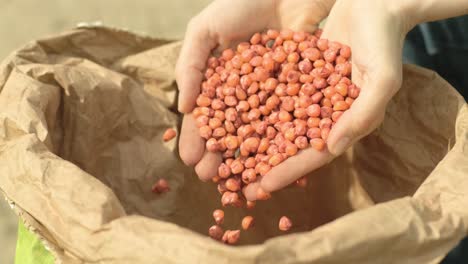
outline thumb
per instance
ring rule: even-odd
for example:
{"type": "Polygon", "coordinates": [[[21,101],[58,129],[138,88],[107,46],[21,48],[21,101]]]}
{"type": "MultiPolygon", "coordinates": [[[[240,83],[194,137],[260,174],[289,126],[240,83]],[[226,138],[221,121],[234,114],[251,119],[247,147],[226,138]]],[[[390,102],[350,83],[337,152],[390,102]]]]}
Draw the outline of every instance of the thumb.
{"type": "Polygon", "coordinates": [[[330,132],[327,143],[329,152],[335,156],[341,155],[346,150],[357,141],[370,133],[378,127],[384,118],[386,106],[391,98],[398,89],[401,83],[395,76],[378,76],[374,79],[368,78],[369,82],[363,84],[363,88],[358,98],[355,100],[350,109],[343,114],[330,132]]]}

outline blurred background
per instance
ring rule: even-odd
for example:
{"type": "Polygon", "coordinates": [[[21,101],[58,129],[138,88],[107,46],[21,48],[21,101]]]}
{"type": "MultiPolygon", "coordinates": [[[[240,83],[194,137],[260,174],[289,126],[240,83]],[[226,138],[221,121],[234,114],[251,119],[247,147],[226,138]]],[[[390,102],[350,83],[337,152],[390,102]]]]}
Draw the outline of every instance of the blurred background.
{"type": "MultiPolygon", "coordinates": [[[[0,60],[4,59],[8,54],[17,49],[31,40],[65,31],[74,27],[81,22],[88,22],[101,21],[104,25],[127,29],[137,32],[164,38],[182,38],[186,25],[190,18],[196,14],[211,1],[207,0],[139,0],[135,1],[121,0],[102,0],[98,1],[92,0],[49,0],[45,1],[29,0],[0,0],[0,60]]],[[[0,196],[0,264],[7,264],[14,263],[14,257],[17,228],[17,218],[4,199],[0,196]]]]}
{"type": "Polygon", "coordinates": [[[9,53],[30,40],[56,33],[72,28],[79,22],[85,22],[102,21],[104,25],[127,29],[160,37],[171,38],[182,38],[186,24],[190,18],[202,10],[211,0],[169,0],[138,0],[134,1],[122,0],[82,0],[78,1],[70,0],[49,0],[45,1],[23,0],[0,0],[0,55],[2,59],[9,53]]]}

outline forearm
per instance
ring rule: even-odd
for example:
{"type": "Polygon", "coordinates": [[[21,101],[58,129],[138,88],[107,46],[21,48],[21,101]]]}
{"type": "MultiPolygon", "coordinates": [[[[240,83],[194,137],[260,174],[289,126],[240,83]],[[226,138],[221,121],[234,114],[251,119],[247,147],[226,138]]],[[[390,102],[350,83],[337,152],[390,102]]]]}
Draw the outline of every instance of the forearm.
{"type": "Polygon", "coordinates": [[[400,9],[403,15],[411,21],[407,21],[410,25],[412,27],[420,23],[434,21],[458,16],[468,14],[468,0],[399,0],[397,5],[400,5],[400,9]]]}

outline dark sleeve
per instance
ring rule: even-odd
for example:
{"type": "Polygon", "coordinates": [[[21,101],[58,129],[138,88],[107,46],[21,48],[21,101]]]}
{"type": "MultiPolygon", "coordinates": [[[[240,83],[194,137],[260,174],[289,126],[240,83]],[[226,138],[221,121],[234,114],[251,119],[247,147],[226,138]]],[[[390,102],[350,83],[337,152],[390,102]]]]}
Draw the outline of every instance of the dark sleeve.
{"type": "Polygon", "coordinates": [[[420,24],[407,34],[403,51],[404,62],[415,64],[434,70],[450,83],[464,96],[466,101],[468,98],[468,15],[440,21],[420,24]]]}

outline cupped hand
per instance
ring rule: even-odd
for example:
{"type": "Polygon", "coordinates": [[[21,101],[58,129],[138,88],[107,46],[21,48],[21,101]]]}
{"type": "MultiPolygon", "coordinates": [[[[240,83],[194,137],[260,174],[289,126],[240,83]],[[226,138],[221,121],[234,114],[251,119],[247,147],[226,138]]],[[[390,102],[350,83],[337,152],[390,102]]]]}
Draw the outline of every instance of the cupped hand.
{"type": "Polygon", "coordinates": [[[322,37],[330,40],[339,42],[350,46],[352,51],[352,81],[361,89],[361,93],[349,110],[344,113],[330,132],[327,142],[327,149],[320,152],[309,148],[290,158],[274,168],[259,182],[248,186],[245,191],[246,197],[250,200],[254,200],[259,186],[267,192],[272,192],[280,189],[292,183],[301,177],[328,163],[336,157],[340,155],[357,141],[377,128],[383,120],[387,103],[400,88],[402,79],[402,48],[405,35],[409,29],[404,17],[400,14],[391,1],[371,0],[337,0],[327,19],[322,37]]]}
{"type": "Polygon", "coordinates": [[[296,30],[314,31],[320,21],[329,13],[334,0],[258,0],[254,1],[250,0],[216,0],[190,21],[187,30],[176,68],[176,78],[179,89],[179,111],[185,114],[183,121],[179,144],[180,156],[187,165],[195,165],[196,174],[203,180],[207,180],[215,176],[222,159],[220,154],[205,151],[205,140],[200,136],[193,117],[190,113],[193,109],[200,91],[200,86],[207,60],[212,52],[216,49],[222,49],[233,46],[239,42],[248,40],[252,34],[270,28],[288,28],[296,30]]]}

